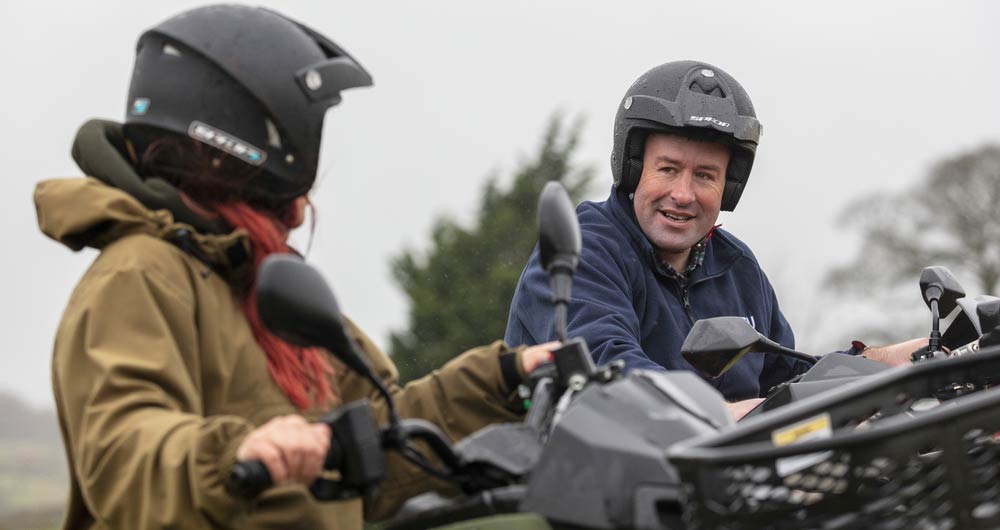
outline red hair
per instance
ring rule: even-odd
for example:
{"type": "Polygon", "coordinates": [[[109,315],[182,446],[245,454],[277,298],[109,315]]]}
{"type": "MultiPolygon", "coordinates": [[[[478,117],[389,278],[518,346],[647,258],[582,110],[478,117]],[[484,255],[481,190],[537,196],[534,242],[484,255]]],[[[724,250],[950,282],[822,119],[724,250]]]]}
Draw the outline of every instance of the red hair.
{"type": "Polygon", "coordinates": [[[287,243],[287,230],[274,219],[242,202],[213,205],[213,210],[219,214],[229,225],[246,231],[252,248],[253,260],[253,272],[249,280],[242,303],[242,307],[256,340],[267,356],[269,372],[276,383],[299,409],[307,409],[312,401],[322,406],[334,398],[328,379],[334,371],[319,348],[303,348],[287,343],[265,329],[257,311],[255,278],[262,262],[270,254],[292,252],[287,243]]]}
{"type": "Polygon", "coordinates": [[[334,394],[330,381],[334,371],[323,352],[317,348],[303,348],[285,342],[264,327],[256,308],[256,276],[262,262],[269,254],[293,252],[287,243],[288,226],[295,209],[291,201],[272,201],[262,197],[242,197],[243,185],[257,174],[258,170],[233,158],[217,153],[197,142],[168,136],[152,143],[144,153],[140,165],[140,173],[160,174],[192,199],[216,213],[231,227],[246,231],[251,246],[253,263],[252,271],[237,285],[232,285],[234,293],[240,298],[241,305],[255,339],[266,355],[269,374],[295,406],[302,410],[308,409],[311,404],[324,405],[333,400],[334,394]],[[183,177],[164,169],[181,167],[183,177]]]}

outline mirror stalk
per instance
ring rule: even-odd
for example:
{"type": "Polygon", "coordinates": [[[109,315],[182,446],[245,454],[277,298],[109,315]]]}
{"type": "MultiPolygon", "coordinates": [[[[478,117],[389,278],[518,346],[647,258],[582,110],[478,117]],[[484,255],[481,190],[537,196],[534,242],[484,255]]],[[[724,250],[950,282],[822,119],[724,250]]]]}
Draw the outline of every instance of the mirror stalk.
{"type": "Polygon", "coordinates": [[[938,352],[941,348],[940,317],[939,304],[938,300],[934,299],[931,304],[932,320],[932,329],[929,337],[928,350],[931,352],[938,352]]]}
{"type": "Polygon", "coordinates": [[[768,352],[778,353],[804,361],[814,366],[819,361],[816,357],[811,355],[788,348],[783,346],[778,343],[771,340],[766,337],[762,337],[761,345],[766,346],[768,352]]]}
{"type": "Polygon", "coordinates": [[[553,267],[550,278],[550,283],[555,313],[554,322],[554,329],[557,339],[561,342],[567,342],[567,324],[568,306],[573,278],[572,271],[553,267]]]}

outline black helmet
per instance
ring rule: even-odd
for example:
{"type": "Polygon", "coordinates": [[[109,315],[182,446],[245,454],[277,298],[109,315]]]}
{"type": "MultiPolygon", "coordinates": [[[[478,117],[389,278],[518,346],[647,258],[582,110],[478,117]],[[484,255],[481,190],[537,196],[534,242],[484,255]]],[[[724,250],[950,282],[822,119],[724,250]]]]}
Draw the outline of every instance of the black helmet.
{"type": "Polygon", "coordinates": [[[315,181],[324,115],[328,108],[340,102],[342,89],[372,85],[372,78],[359,63],[333,42],[306,26],[265,8],[225,5],[198,8],[177,15],[144,33],[139,40],[129,95],[124,133],[141,153],[152,139],[166,131],[194,138],[262,170],[247,186],[248,193],[275,199],[290,199],[306,193],[315,181]]]}
{"type": "Polygon", "coordinates": [[[738,202],[750,173],[762,129],[748,95],[736,80],[722,70],[706,63],[694,61],[676,61],[657,66],[639,77],[627,91],[616,114],[611,164],[615,187],[627,193],[634,192],[642,172],[643,153],[646,134],[650,132],[668,132],[728,144],[732,149],[721,206],[722,210],[732,211],[738,202]]]}

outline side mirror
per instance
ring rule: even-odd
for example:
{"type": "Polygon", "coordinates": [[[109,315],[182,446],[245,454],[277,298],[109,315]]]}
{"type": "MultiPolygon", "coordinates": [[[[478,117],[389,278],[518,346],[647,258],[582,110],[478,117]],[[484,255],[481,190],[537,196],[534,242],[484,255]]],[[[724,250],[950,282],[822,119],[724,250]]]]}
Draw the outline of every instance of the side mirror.
{"type": "Polygon", "coordinates": [[[683,358],[705,376],[715,378],[723,374],[748,352],[774,352],[794,357],[815,364],[817,359],[809,355],[786,348],[762,335],[740,316],[703,319],[696,322],[687,336],[681,348],[683,358]]]}
{"type": "Polygon", "coordinates": [[[349,368],[370,379],[374,378],[371,369],[363,356],[357,352],[344,327],[339,307],[333,292],[318,270],[293,255],[275,254],[264,259],[257,277],[257,308],[262,322],[272,333],[293,344],[306,347],[318,346],[326,349],[346,364],[349,368]]]}
{"type": "Polygon", "coordinates": [[[957,306],[957,301],[965,295],[964,290],[953,275],[945,266],[931,266],[922,270],[919,282],[922,297],[931,311],[932,319],[932,325],[927,348],[919,350],[912,355],[912,361],[918,361],[943,355],[941,347],[942,339],[939,326],[941,316],[948,316],[957,306]]]}
{"type": "Polygon", "coordinates": [[[561,268],[572,274],[575,272],[582,246],[580,230],[575,211],[565,188],[556,181],[549,181],[545,186],[539,198],[538,209],[540,260],[543,269],[550,274],[556,269],[561,268]]]}
{"type": "Polygon", "coordinates": [[[938,300],[939,315],[946,318],[957,306],[957,300],[965,296],[965,291],[950,270],[943,266],[931,266],[923,269],[919,280],[922,298],[930,309],[932,300],[938,300]]]}
{"type": "Polygon", "coordinates": [[[549,275],[553,302],[555,307],[554,330],[560,341],[566,342],[567,338],[566,328],[567,308],[571,293],[573,275],[576,270],[582,245],[579,224],[571,200],[562,185],[554,181],[549,181],[545,186],[539,198],[538,209],[539,235],[539,254],[541,266],[549,275]]]}

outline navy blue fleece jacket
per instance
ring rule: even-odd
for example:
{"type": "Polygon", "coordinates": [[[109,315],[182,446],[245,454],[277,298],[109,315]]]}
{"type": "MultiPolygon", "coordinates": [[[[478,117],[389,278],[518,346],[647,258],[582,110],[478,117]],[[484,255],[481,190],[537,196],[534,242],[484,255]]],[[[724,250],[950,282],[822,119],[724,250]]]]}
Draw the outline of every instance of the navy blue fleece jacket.
{"type": "MultiPolygon", "coordinates": [[[[717,229],[708,241],[704,262],[683,281],[671,276],[655,255],[654,249],[635,220],[630,199],[612,189],[610,197],[604,202],[583,202],[577,209],[584,244],[569,306],[568,335],[585,339],[597,364],[605,364],[621,358],[629,369],[696,370],[679,355],[681,346],[695,320],[720,316],[742,316],[761,333],[787,347],[794,348],[794,334],[779,308],[773,289],[749,248],[729,232],[717,229]]],[[[537,245],[520,279],[512,301],[505,337],[508,344],[537,344],[554,338],[553,317],[548,275],[540,268],[537,245]]],[[[771,387],[809,369],[807,363],[774,354],[749,353],[721,377],[710,381],[730,402],[764,395],[771,387]]]]}

